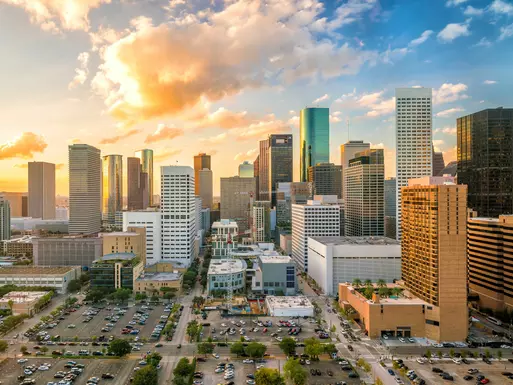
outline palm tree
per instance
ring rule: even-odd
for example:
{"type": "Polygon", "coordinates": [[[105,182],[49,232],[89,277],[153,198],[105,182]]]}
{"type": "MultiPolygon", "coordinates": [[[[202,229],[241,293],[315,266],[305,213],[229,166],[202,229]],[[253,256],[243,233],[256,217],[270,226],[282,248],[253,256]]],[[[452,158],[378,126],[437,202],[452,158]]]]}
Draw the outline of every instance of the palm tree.
{"type": "Polygon", "coordinates": [[[361,286],[362,285],[362,281],[358,278],[355,278],[352,283],[353,286],[357,288],[361,286]]]}
{"type": "Polygon", "coordinates": [[[14,303],[13,300],[8,300],[8,301],[7,303],[11,311],[11,315],[12,313],[12,311],[14,303]]]}
{"type": "Polygon", "coordinates": [[[372,281],[370,279],[366,279],[364,283],[366,285],[364,286],[371,287],[372,285],[372,281]]]}
{"type": "Polygon", "coordinates": [[[385,287],[381,287],[378,289],[378,293],[380,297],[385,298],[383,297],[388,297],[389,293],[389,289],[385,287]]]}
{"type": "Polygon", "coordinates": [[[377,282],[377,286],[381,288],[382,287],[386,287],[386,281],[383,279],[378,279],[377,282]]]}
{"type": "Polygon", "coordinates": [[[393,289],[392,287],[392,294],[395,296],[399,296],[402,290],[398,287],[394,287],[393,289]]]}

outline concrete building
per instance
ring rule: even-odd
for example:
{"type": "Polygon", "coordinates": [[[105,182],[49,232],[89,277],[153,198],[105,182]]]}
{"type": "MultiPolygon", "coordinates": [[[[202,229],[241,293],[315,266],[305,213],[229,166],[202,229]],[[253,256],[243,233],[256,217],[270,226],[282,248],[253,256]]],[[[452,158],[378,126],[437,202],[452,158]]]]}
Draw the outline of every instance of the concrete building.
{"type": "Polygon", "coordinates": [[[258,182],[259,180],[258,189],[259,187],[258,193],[257,200],[270,201],[269,172],[269,139],[259,141],[259,154],[258,159],[259,163],[258,168],[258,182]]]}
{"type": "Polygon", "coordinates": [[[149,179],[148,174],[142,171],[141,160],[137,157],[127,157],[127,186],[128,190],[127,203],[127,207],[129,211],[138,210],[143,210],[149,206],[149,179]]]}
{"type": "Polygon", "coordinates": [[[370,149],[356,154],[354,158],[349,161],[349,165],[345,172],[346,197],[345,202],[345,236],[384,236],[384,153],[382,149],[370,149]]]}
{"type": "Polygon", "coordinates": [[[32,236],[21,236],[23,237],[7,240],[1,241],[2,247],[3,255],[12,256],[16,256],[20,255],[27,256],[33,256],[33,251],[32,236]]]}
{"type": "Polygon", "coordinates": [[[292,204],[292,257],[301,271],[308,271],[308,237],[319,236],[340,236],[340,206],[335,204],[324,204],[318,200],[309,200],[306,205],[292,204]]]}
{"type": "MultiPolygon", "coordinates": [[[[271,201],[271,207],[275,207],[277,199],[277,188],[279,183],[293,181],[293,138],[291,134],[273,134],[268,136],[268,145],[267,178],[268,180],[266,184],[268,191],[266,196],[258,198],[261,201],[271,201]]],[[[262,168],[260,168],[260,172],[262,175],[262,168]]],[[[263,159],[261,155],[259,159],[263,159]]]]}
{"type": "Polygon", "coordinates": [[[68,147],[69,163],[69,210],[70,214],[69,225],[69,234],[82,234],[86,235],[91,234],[98,233],[101,229],[102,212],[101,207],[102,188],[101,184],[102,176],[102,168],[101,163],[100,150],[94,147],[84,144],[73,144],[68,147]]]}
{"type": "Polygon", "coordinates": [[[162,239],[161,237],[162,247],[161,251],[163,260],[176,261],[189,265],[194,257],[194,244],[197,233],[196,226],[196,211],[194,190],[195,186],[194,171],[190,166],[161,166],[161,207],[162,239]]]}
{"type": "Polygon", "coordinates": [[[342,166],[336,165],[332,163],[320,163],[308,168],[308,182],[312,182],[313,192],[314,195],[336,195],[339,199],[342,198],[342,166]]]}
{"type": "Polygon", "coordinates": [[[255,199],[258,200],[260,199],[259,190],[260,192],[260,174],[259,176],[260,170],[259,172],[260,166],[260,155],[257,155],[257,156],[254,162],[253,161],[254,171],[254,175],[256,186],[255,195],[255,199]]]}
{"type": "Polygon", "coordinates": [[[467,216],[467,185],[454,185],[454,177],[426,177],[409,180],[409,186],[402,189],[402,230],[403,234],[401,242],[402,278],[406,287],[417,297],[430,304],[426,310],[428,326],[426,326],[426,333],[428,338],[439,341],[465,341],[468,332],[467,283],[466,228],[467,216]]]}
{"type": "Polygon", "coordinates": [[[201,229],[205,231],[205,233],[208,232],[210,232],[211,227],[210,224],[210,208],[205,208],[201,209],[201,229]]]}
{"type": "Polygon", "coordinates": [[[13,315],[17,315],[26,314],[31,317],[36,314],[36,306],[39,301],[45,296],[51,292],[40,291],[36,292],[35,291],[27,292],[18,292],[14,291],[8,293],[1,298],[0,299],[0,309],[5,310],[11,309],[10,302],[12,302],[12,311],[13,315]]]}
{"type": "Polygon", "coordinates": [[[432,171],[432,176],[438,176],[442,171],[445,167],[444,157],[442,152],[435,152],[433,147],[433,155],[432,153],[433,158],[432,171]]]}
{"type": "Polygon", "coordinates": [[[60,220],[56,219],[52,220],[45,220],[38,218],[25,217],[15,218],[13,217],[11,220],[11,225],[12,229],[24,232],[49,232],[65,234],[69,233],[69,220],[60,220]]]}
{"type": "Polygon", "coordinates": [[[81,266],[58,266],[53,267],[31,266],[13,266],[11,267],[4,267],[0,268],[0,286],[9,285],[32,287],[41,286],[54,288],[57,293],[67,293],[67,288],[70,281],[79,278],[82,273],[81,266]]]}
{"type": "Polygon", "coordinates": [[[33,247],[33,262],[35,266],[78,266],[87,267],[91,265],[93,261],[101,257],[103,249],[103,239],[95,236],[86,237],[76,236],[64,237],[35,237],[32,239],[33,247]]]}
{"type": "Polygon", "coordinates": [[[230,219],[236,221],[239,227],[239,232],[250,234],[249,220],[252,207],[252,202],[255,201],[256,182],[255,178],[242,178],[235,176],[231,177],[222,178],[220,183],[221,187],[221,218],[230,219]]]}
{"type": "Polygon", "coordinates": [[[28,192],[0,192],[0,201],[8,201],[10,204],[11,217],[25,217],[29,216],[28,213],[28,192]]]}
{"type": "Polygon", "coordinates": [[[123,212],[123,231],[126,232],[130,229],[135,232],[137,228],[145,228],[146,264],[149,265],[159,262],[163,260],[161,249],[162,248],[161,239],[162,232],[161,213],[154,211],[133,211],[129,212],[123,212]]]}
{"type": "Polygon", "coordinates": [[[132,253],[114,253],[102,256],[102,258],[94,261],[89,269],[90,273],[90,282],[91,288],[101,288],[116,289],[123,288],[134,289],[136,279],[144,272],[144,266],[141,260],[132,253]]]}
{"type": "Polygon", "coordinates": [[[241,177],[254,177],[254,165],[251,163],[247,161],[245,161],[239,165],[238,172],[238,176],[241,177]]]}
{"type": "Polygon", "coordinates": [[[211,240],[212,258],[226,258],[229,254],[229,250],[236,246],[237,242],[236,240],[239,232],[238,225],[236,222],[228,219],[222,219],[213,223],[211,230],[211,240]]]}
{"type": "Polygon", "coordinates": [[[199,182],[201,187],[200,190],[200,196],[202,200],[202,207],[210,209],[213,204],[213,175],[212,171],[207,169],[203,169],[198,171],[199,178],[199,182]]]}
{"type": "Polygon", "coordinates": [[[342,199],[347,200],[346,194],[345,177],[345,172],[349,165],[349,161],[354,158],[356,154],[370,149],[370,143],[366,143],[362,140],[353,140],[341,145],[340,148],[341,157],[342,175],[342,199]]]}
{"type": "MultiPolygon", "coordinates": [[[[206,195],[206,191],[207,190],[212,191],[211,182],[209,186],[207,186],[202,186],[199,174],[201,170],[211,170],[211,156],[204,153],[200,153],[194,156],[194,181],[195,179],[194,194],[200,196],[206,195]],[[203,190],[203,187],[207,189],[203,190]]],[[[206,198],[206,203],[210,202],[206,198]]],[[[206,207],[212,207],[210,206],[203,206],[206,207]]],[[[209,174],[212,175],[212,173],[209,174]]]]}
{"type": "Polygon", "coordinates": [[[325,294],[332,296],[338,293],[339,283],[350,282],[359,278],[363,283],[368,279],[375,283],[381,279],[390,283],[401,277],[401,247],[398,241],[384,237],[309,237],[308,242],[308,251],[309,269],[308,273],[317,283],[325,294]]]}
{"type": "Polygon", "coordinates": [[[166,293],[161,288],[180,290],[182,284],[183,274],[180,272],[176,271],[174,272],[157,272],[153,273],[143,272],[135,281],[133,291],[135,293],[146,293],[150,297],[155,294],[162,296],[166,293]]]}
{"type": "Polygon", "coordinates": [[[292,253],[292,234],[280,234],[280,247],[287,255],[291,255],[292,253]]]}
{"type": "Polygon", "coordinates": [[[402,188],[408,185],[408,180],[432,175],[432,88],[398,88],[396,91],[396,167],[397,181],[396,194],[396,203],[397,207],[396,212],[397,239],[401,240],[401,200],[402,188]]]}
{"type": "Polygon", "coordinates": [[[0,241],[9,240],[11,236],[11,216],[10,205],[9,201],[5,200],[0,200],[0,241]]]}
{"type": "Polygon", "coordinates": [[[102,218],[105,223],[109,225],[115,225],[115,218],[116,212],[121,212],[123,207],[123,162],[122,155],[108,155],[103,157],[102,189],[102,218]]]}
{"type": "Polygon", "coordinates": [[[55,164],[44,162],[28,162],[28,215],[31,217],[45,219],[56,219],[55,211],[56,207],[55,196],[55,164]]]}
{"type": "Polygon", "coordinates": [[[308,168],[319,163],[327,163],[330,161],[329,152],[329,140],[330,136],[329,127],[329,108],[321,108],[316,107],[312,108],[305,108],[300,111],[300,141],[299,145],[300,159],[300,182],[306,182],[308,177],[308,168]]]}
{"type": "Polygon", "coordinates": [[[253,203],[252,212],[252,222],[253,220],[251,231],[252,236],[251,237],[254,243],[262,242],[266,242],[270,240],[271,236],[271,202],[267,201],[258,201],[253,203]]]}
{"type": "Polygon", "coordinates": [[[258,256],[256,263],[252,266],[256,273],[252,278],[252,291],[272,295],[295,295],[297,290],[296,269],[295,264],[290,256],[285,256],[275,253],[268,253],[258,256]]]}
{"type": "Polygon", "coordinates": [[[384,207],[385,235],[386,237],[396,239],[396,178],[392,177],[393,178],[386,178],[384,182],[384,207]]]}
{"type": "Polygon", "coordinates": [[[147,185],[145,191],[148,195],[147,198],[143,196],[143,209],[147,208],[144,205],[147,201],[149,206],[153,206],[156,205],[154,194],[154,182],[153,159],[153,150],[149,149],[143,149],[135,152],[135,157],[140,159],[141,168],[141,172],[147,175],[147,185]]]}
{"type": "Polygon", "coordinates": [[[130,227],[127,232],[122,232],[100,233],[100,235],[103,239],[103,255],[119,253],[132,253],[141,259],[144,265],[146,265],[146,245],[145,241],[146,237],[146,229],[144,228],[130,227]]]}
{"type": "Polygon", "coordinates": [[[268,315],[276,317],[314,317],[314,308],[309,299],[305,296],[289,296],[285,297],[268,295],[265,299],[266,308],[267,308],[268,315]]]}
{"type": "Polygon", "coordinates": [[[238,259],[212,259],[210,263],[207,275],[207,289],[209,294],[213,291],[224,291],[228,290],[230,280],[234,292],[239,292],[245,289],[247,264],[244,260],[238,259]]]}
{"type": "Polygon", "coordinates": [[[67,207],[56,207],[56,220],[63,220],[67,222],[69,221],[69,211],[67,207]]]}

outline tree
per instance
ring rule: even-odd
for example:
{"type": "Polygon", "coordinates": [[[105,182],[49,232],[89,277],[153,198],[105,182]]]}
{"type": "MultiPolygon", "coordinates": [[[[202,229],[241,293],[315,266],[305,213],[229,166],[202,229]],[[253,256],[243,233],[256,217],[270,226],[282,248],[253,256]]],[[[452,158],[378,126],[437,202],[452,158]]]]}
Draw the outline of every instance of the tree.
{"type": "Polygon", "coordinates": [[[155,353],[148,354],[145,359],[148,364],[154,366],[155,368],[159,364],[162,359],[162,355],[157,352],[153,352],[155,353]]]}
{"type": "Polygon", "coordinates": [[[383,381],[379,378],[377,378],[375,384],[376,385],[384,385],[383,381]]]}
{"type": "Polygon", "coordinates": [[[113,294],[112,292],[112,297],[116,300],[123,302],[125,302],[130,298],[132,294],[132,290],[127,288],[118,288],[113,294]]]}
{"type": "Polygon", "coordinates": [[[364,294],[366,298],[371,299],[373,294],[374,294],[374,288],[371,286],[367,286],[364,291],[364,294]]]}
{"type": "Polygon", "coordinates": [[[81,282],[78,280],[74,279],[69,281],[68,286],[67,288],[69,293],[76,292],[80,290],[82,286],[81,282]]]}
{"type": "Polygon", "coordinates": [[[380,297],[388,297],[389,293],[389,289],[385,287],[381,287],[378,289],[378,293],[380,297]]]}
{"type": "Polygon", "coordinates": [[[113,353],[114,353],[115,356],[122,357],[130,353],[132,349],[131,345],[130,344],[127,340],[121,339],[115,339],[109,343],[109,351],[113,353]]]}
{"type": "Polygon", "coordinates": [[[432,357],[432,352],[428,349],[425,354],[428,359],[431,359],[432,357]]]}
{"type": "Polygon", "coordinates": [[[489,359],[492,356],[490,351],[487,349],[485,351],[485,357],[489,359]]]}
{"type": "Polygon", "coordinates": [[[392,295],[397,296],[401,295],[402,289],[398,287],[393,287],[391,291],[392,291],[392,295]]]}
{"type": "Polygon", "coordinates": [[[197,307],[201,307],[201,305],[203,305],[205,301],[205,298],[201,296],[195,296],[192,301],[194,306],[197,307]]]}
{"type": "Polygon", "coordinates": [[[199,335],[200,331],[200,327],[199,323],[195,320],[191,320],[187,325],[187,327],[186,332],[189,337],[189,341],[191,342],[199,335]]]}
{"type": "Polygon", "coordinates": [[[94,303],[96,303],[101,301],[105,298],[106,294],[107,293],[103,290],[98,288],[94,288],[89,291],[85,298],[85,301],[91,301],[94,303]]]}
{"type": "Polygon", "coordinates": [[[49,350],[47,346],[42,346],[40,349],[41,352],[44,353],[48,352],[48,350],[49,350]]]}
{"type": "Polygon", "coordinates": [[[169,291],[165,293],[164,292],[163,298],[167,300],[169,300],[173,299],[176,295],[175,293],[169,291]]]}
{"type": "Polygon", "coordinates": [[[194,367],[190,364],[189,359],[184,357],[180,359],[175,368],[173,371],[173,374],[178,377],[187,377],[191,375],[194,371],[194,367]]]}
{"type": "Polygon", "coordinates": [[[324,345],[324,352],[328,354],[337,353],[338,351],[335,345],[336,344],[328,344],[324,345]]]}
{"type": "Polygon", "coordinates": [[[301,366],[297,360],[294,359],[290,359],[285,363],[284,368],[285,376],[292,381],[294,385],[302,385],[306,384],[306,382],[308,375],[305,369],[301,366]]]}
{"type": "Polygon", "coordinates": [[[246,348],[245,347],[245,351],[250,357],[255,358],[259,358],[263,357],[266,351],[266,345],[260,343],[254,342],[250,342],[246,348]]]}
{"type": "Polygon", "coordinates": [[[377,282],[376,281],[378,287],[382,288],[387,286],[386,281],[383,279],[378,279],[377,282]]]}
{"type": "Polygon", "coordinates": [[[285,381],[283,377],[279,374],[278,370],[274,369],[266,368],[260,368],[255,374],[255,381],[256,385],[285,385],[285,381]]]}
{"type": "Polygon", "coordinates": [[[24,345],[20,347],[20,352],[23,354],[25,354],[28,350],[27,346],[24,345]]]}
{"type": "Polygon", "coordinates": [[[242,342],[236,342],[232,344],[230,348],[230,352],[237,355],[237,357],[245,352],[245,349],[242,342]]]}
{"type": "Polygon", "coordinates": [[[131,385],[158,385],[158,373],[156,367],[152,365],[149,365],[142,368],[135,373],[134,378],[131,385]]]}
{"type": "Polygon", "coordinates": [[[309,355],[314,359],[318,359],[318,357],[323,351],[323,347],[319,340],[313,337],[309,338],[304,341],[305,345],[305,350],[304,348],[305,353],[309,355]]]}
{"type": "Polygon", "coordinates": [[[201,354],[207,355],[208,354],[212,354],[214,351],[215,345],[211,342],[210,341],[208,342],[198,344],[198,353],[201,354]]]}
{"type": "Polygon", "coordinates": [[[441,352],[440,349],[437,353],[438,358],[441,359],[443,356],[442,350],[441,352]]]}
{"type": "Polygon", "coordinates": [[[2,353],[6,351],[8,347],[8,343],[6,341],[2,340],[0,340],[0,352],[2,352],[2,353]]]}
{"type": "Polygon", "coordinates": [[[13,300],[9,299],[7,303],[9,308],[10,308],[12,314],[12,312],[13,307],[14,303],[13,300]]]}
{"type": "Polygon", "coordinates": [[[454,349],[450,349],[449,354],[450,357],[453,358],[455,354],[455,353],[454,349]]]}
{"type": "Polygon", "coordinates": [[[136,301],[144,300],[147,299],[147,294],[143,292],[144,293],[136,293],[135,298],[136,301]]]}
{"type": "Polygon", "coordinates": [[[372,281],[370,279],[366,279],[364,283],[365,286],[368,287],[372,287],[372,281]]]}
{"type": "Polygon", "coordinates": [[[279,344],[280,349],[288,356],[295,354],[297,345],[295,340],[289,337],[285,337],[279,344]]]}
{"type": "Polygon", "coordinates": [[[357,288],[361,286],[362,285],[362,281],[358,278],[355,278],[352,283],[353,286],[357,288]]]}

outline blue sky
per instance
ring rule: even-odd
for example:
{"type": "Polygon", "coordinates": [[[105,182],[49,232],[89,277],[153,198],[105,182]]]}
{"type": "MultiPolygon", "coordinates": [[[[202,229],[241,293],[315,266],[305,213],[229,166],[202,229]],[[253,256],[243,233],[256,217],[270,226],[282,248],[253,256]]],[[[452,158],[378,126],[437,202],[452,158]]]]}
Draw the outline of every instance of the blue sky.
{"type": "Polygon", "coordinates": [[[26,190],[26,160],[42,160],[58,163],[58,192],[67,193],[67,145],[76,141],[99,147],[104,154],[117,153],[129,156],[140,147],[154,148],[158,165],[176,163],[192,165],[193,155],[200,151],[212,152],[216,192],[220,176],[235,175],[242,160],[254,160],[258,141],[270,133],[292,132],[298,141],[298,111],[305,106],[317,105],[331,108],[331,160],[339,164],[339,146],[349,139],[362,139],[385,149],[387,176],[394,176],[394,88],[423,85],[434,89],[433,137],[436,148],[444,152],[447,161],[455,159],[455,121],[457,117],[486,108],[511,107],[513,40],[513,2],[504,0],[353,0],[330,1],[310,0],[214,0],[172,1],[146,0],[0,0],[0,45],[4,51],[0,63],[0,124],[2,135],[0,146],[0,190],[26,190]]]}

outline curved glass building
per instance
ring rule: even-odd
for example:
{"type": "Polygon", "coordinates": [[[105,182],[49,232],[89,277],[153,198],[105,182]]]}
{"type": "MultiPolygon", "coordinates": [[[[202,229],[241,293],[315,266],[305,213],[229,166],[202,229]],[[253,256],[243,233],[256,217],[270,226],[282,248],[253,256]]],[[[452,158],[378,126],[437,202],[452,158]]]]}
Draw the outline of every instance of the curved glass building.
{"type": "Polygon", "coordinates": [[[301,110],[300,115],[300,182],[308,182],[308,168],[319,163],[329,163],[329,108],[320,108],[314,107],[301,110]]]}
{"type": "Polygon", "coordinates": [[[115,224],[115,216],[117,211],[121,212],[123,205],[123,178],[122,155],[108,155],[103,157],[103,191],[102,206],[103,220],[110,224],[115,224]]]}

